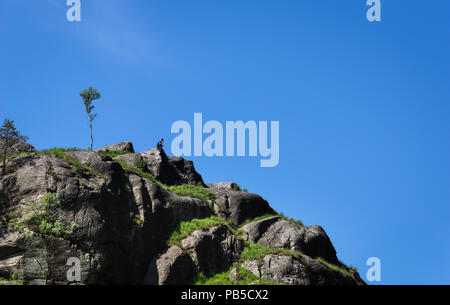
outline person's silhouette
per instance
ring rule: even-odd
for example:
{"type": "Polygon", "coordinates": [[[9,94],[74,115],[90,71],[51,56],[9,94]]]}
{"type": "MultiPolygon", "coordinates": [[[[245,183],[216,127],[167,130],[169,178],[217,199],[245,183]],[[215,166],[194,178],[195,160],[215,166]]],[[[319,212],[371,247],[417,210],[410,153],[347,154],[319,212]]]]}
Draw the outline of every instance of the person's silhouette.
{"type": "Polygon", "coordinates": [[[162,137],[157,144],[157,148],[160,149],[162,149],[164,144],[164,140],[162,137]]]}

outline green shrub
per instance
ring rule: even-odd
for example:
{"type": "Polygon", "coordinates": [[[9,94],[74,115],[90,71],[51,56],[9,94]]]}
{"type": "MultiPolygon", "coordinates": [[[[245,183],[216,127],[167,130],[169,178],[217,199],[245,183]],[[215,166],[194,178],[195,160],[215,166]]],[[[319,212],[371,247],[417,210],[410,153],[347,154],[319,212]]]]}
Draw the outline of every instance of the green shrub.
{"type": "Polygon", "coordinates": [[[234,183],[232,186],[232,190],[235,191],[248,192],[248,190],[246,189],[241,189],[241,188],[238,184],[234,183]]]}
{"type": "Polygon", "coordinates": [[[136,226],[141,227],[142,227],[142,222],[140,216],[141,215],[136,214],[132,219],[133,222],[136,226]]]}
{"type": "Polygon", "coordinates": [[[237,184],[233,184],[232,186],[232,190],[237,191],[242,191],[239,185],[237,184]]]}
{"type": "Polygon", "coordinates": [[[134,161],[135,166],[138,168],[143,170],[146,167],[147,163],[144,159],[143,157],[137,156],[136,157],[134,161]]]}
{"type": "Polygon", "coordinates": [[[62,238],[66,238],[72,234],[76,224],[73,222],[69,225],[65,224],[58,220],[55,214],[56,209],[59,208],[60,204],[53,193],[47,193],[39,203],[34,200],[29,200],[26,204],[23,215],[19,215],[16,211],[10,215],[9,227],[24,234],[27,237],[32,237],[36,233],[45,236],[49,236],[62,238]]]}
{"type": "Polygon", "coordinates": [[[0,286],[3,285],[13,285],[11,286],[20,285],[24,285],[24,280],[23,273],[18,271],[15,271],[10,277],[9,279],[1,278],[0,276],[0,286]]]}
{"type": "Polygon", "coordinates": [[[169,244],[177,244],[183,239],[190,235],[193,231],[201,229],[205,230],[216,225],[222,224],[226,225],[226,222],[221,218],[216,216],[212,216],[208,218],[198,219],[193,219],[189,221],[184,221],[179,223],[178,227],[176,229],[171,235],[169,240],[169,244]]]}

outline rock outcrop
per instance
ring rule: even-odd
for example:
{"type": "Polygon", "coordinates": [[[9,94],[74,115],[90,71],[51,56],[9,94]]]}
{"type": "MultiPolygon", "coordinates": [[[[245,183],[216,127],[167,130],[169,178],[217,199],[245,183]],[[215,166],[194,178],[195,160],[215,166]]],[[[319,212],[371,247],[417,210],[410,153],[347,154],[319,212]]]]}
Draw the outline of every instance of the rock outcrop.
{"type": "Polygon", "coordinates": [[[194,169],[193,162],[179,157],[168,157],[162,149],[153,148],[141,153],[134,153],[121,155],[116,158],[132,166],[136,166],[151,174],[159,181],[167,185],[177,185],[188,184],[205,186],[201,175],[194,169]]]}
{"type": "Polygon", "coordinates": [[[59,154],[37,153],[30,149],[7,162],[7,174],[0,178],[0,278],[7,280],[19,276],[25,284],[68,284],[67,262],[71,257],[80,260],[81,284],[188,284],[200,273],[207,277],[235,268],[243,268],[263,279],[290,284],[363,284],[355,270],[337,271],[316,258],[321,258],[329,263],[340,266],[334,247],[323,229],[318,226],[305,227],[293,224],[279,216],[268,217],[257,221],[250,221],[256,217],[277,214],[261,196],[242,191],[233,183],[204,184],[202,177],[196,171],[192,162],[178,157],[168,157],[162,149],[152,149],[135,154],[131,143],[126,142],[106,147],[97,152],[81,151],[65,151],[59,154]],[[215,219],[216,223],[187,232],[178,242],[173,242],[171,235],[180,228],[181,223],[208,218],[215,219]],[[269,249],[278,248],[281,252],[269,251],[261,258],[242,257],[250,242],[269,249]],[[213,196],[204,198],[205,192],[213,196]],[[186,193],[186,189],[196,191],[186,193]]]}
{"type": "Polygon", "coordinates": [[[214,209],[216,213],[222,217],[231,219],[234,225],[241,225],[244,221],[268,214],[277,214],[269,205],[268,202],[259,195],[241,191],[236,191],[234,187],[237,184],[229,182],[221,182],[223,183],[212,184],[208,184],[208,187],[214,192],[216,200],[215,199],[214,209]]]}
{"type": "Polygon", "coordinates": [[[242,229],[247,233],[243,235],[246,240],[271,248],[274,247],[285,248],[293,250],[297,250],[311,257],[315,258],[320,257],[331,263],[336,264],[339,262],[336,255],[336,252],[329,238],[321,226],[306,226],[294,225],[290,222],[279,217],[275,216],[247,224],[242,229]]]}
{"type": "Polygon", "coordinates": [[[113,145],[108,145],[104,147],[100,148],[95,151],[99,152],[119,152],[134,153],[134,148],[132,143],[130,142],[120,142],[122,143],[111,144],[113,145]]]}
{"type": "Polygon", "coordinates": [[[289,255],[268,254],[261,260],[248,260],[243,263],[241,267],[250,271],[256,276],[269,280],[285,284],[302,285],[346,285],[363,284],[363,281],[356,275],[346,271],[342,272],[328,268],[323,264],[305,255],[300,257],[289,255]]]}
{"type": "MultiPolygon", "coordinates": [[[[17,143],[8,149],[8,153],[11,154],[17,154],[23,152],[36,152],[36,149],[31,145],[27,143],[22,141],[18,141],[17,143]]],[[[4,150],[4,143],[2,139],[0,139],[0,151],[3,152],[4,150]]]]}

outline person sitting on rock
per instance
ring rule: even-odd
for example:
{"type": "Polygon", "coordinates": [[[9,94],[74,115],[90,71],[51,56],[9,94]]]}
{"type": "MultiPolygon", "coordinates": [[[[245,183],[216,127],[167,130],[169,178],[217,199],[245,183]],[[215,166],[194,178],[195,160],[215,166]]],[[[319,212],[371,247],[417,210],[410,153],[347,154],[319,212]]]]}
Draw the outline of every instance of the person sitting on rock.
{"type": "Polygon", "coordinates": [[[157,144],[157,147],[158,149],[162,149],[163,148],[164,140],[162,137],[157,144]]]}

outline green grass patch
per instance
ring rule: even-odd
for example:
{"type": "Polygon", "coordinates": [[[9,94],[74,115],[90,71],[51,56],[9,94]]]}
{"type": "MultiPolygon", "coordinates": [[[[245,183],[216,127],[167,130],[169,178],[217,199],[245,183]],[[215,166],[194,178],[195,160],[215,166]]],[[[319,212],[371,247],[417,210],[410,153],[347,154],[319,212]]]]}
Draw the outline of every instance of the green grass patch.
{"type": "Polygon", "coordinates": [[[189,185],[191,184],[168,186],[157,180],[153,175],[136,166],[133,166],[121,160],[116,159],[115,161],[119,163],[125,172],[135,174],[144,178],[146,178],[157,184],[161,187],[175,194],[182,196],[192,197],[201,199],[204,204],[208,205],[208,200],[215,200],[214,193],[210,190],[202,186],[198,185],[189,185]]]}
{"type": "Polygon", "coordinates": [[[132,173],[144,178],[146,178],[157,184],[162,187],[165,187],[165,185],[160,182],[151,174],[147,172],[146,172],[139,168],[131,165],[122,160],[115,159],[116,162],[118,162],[126,173],[132,173]]]}
{"type": "Polygon", "coordinates": [[[85,165],[80,162],[75,158],[71,156],[66,154],[66,152],[81,151],[88,151],[83,149],[75,148],[53,148],[51,149],[46,149],[41,151],[35,152],[21,152],[17,154],[9,154],[7,158],[8,161],[14,158],[24,155],[51,155],[56,157],[68,163],[71,167],[78,175],[82,175],[93,176],[103,178],[102,175],[96,172],[91,168],[89,166],[85,165]]]}
{"type": "Polygon", "coordinates": [[[246,221],[241,224],[240,227],[242,227],[252,222],[258,221],[261,220],[272,217],[278,216],[280,215],[274,214],[264,214],[266,215],[259,216],[255,218],[246,220],[246,221]]]}
{"type": "Polygon", "coordinates": [[[303,222],[301,220],[297,220],[290,218],[286,216],[282,213],[277,214],[283,219],[288,221],[295,225],[300,226],[304,226],[303,222]]]}
{"type": "Polygon", "coordinates": [[[321,263],[330,269],[334,270],[335,271],[340,272],[347,275],[351,275],[352,273],[357,272],[357,269],[354,267],[349,267],[344,264],[341,262],[340,261],[338,265],[331,263],[320,257],[317,258],[315,258],[315,260],[321,263]]]}
{"type": "Polygon", "coordinates": [[[87,175],[91,176],[102,177],[101,175],[88,166],[83,164],[73,157],[65,153],[67,152],[80,151],[85,151],[77,148],[54,148],[40,151],[35,154],[42,155],[51,155],[56,157],[68,163],[72,168],[75,172],[81,175],[87,175]]]}
{"type": "Polygon", "coordinates": [[[203,273],[198,273],[191,284],[195,285],[248,285],[252,284],[269,285],[279,285],[279,283],[261,278],[256,276],[252,273],[244,268],[240,266],[231,266],[226,272],[218,273],[210,277],[206,277],[203,273]],[[229,280],[229,273],[235,268],[237,268],[237,280],[229,280]]]}
{"type": "Polygon", "coordinates": [[[97,151],[97,152],[110,157],[113,159],[118,156],[127,154],[131,154],[129,152],[117,151],[97,151]]]}
{"type": "MultiPolygon", "coordinates": [[[[13,154],[11,153],[7,153],[6,160],[9,161],[17,157],[23,156],[24,155],[28,155],[32,153],[33,152],[21,152],[13,154]]],[[[0,164],[3,163],[3,159],[5,158],[1,157],[0,158],[0,164]]]]}
{"type": "Polygon", "coordinates": [[[246,241],[244,241],[244,249],[241,255],[241,260],[262,260],[267,254],[289,255],[297,257],[302,257],[302,252],[283,248],[270,248],[263,246],[259,244],[246,241]]]}
{"type": "Polygon", "coordinates": [[[169,241],[169,245],[180,244],[181,240],[189,236],[193,232],[200,229],[204,230],[208,229],[213,226],[222,224],[227,225],[227,223],[221,218],[216,216],[212,216],[208,218],[198,219],[194,219],[187,221],[180,222],[178,226],[175,231],[171,235],[169,241]]]}
{"type": "Polygon", "coordinates": [[[295,220],[291,218],[286,217],[284,214],[280,213],[278,214],[267,214],[251,219],[249,219],[242,223],[239,227],[242,227],[250,223],[272,217],[279,216],[280,218],[285,220],[288,221],[294,225],[299,226],[304,226],[303,222],[300,220],[295,220]]]}
{"type": "Polygon", "coordinates": [[[213,201],[215,198],[214,194],[210,189],[202,187],[203,186],[184,184],[186,185],[164,186],[168,191],[178,195],[183,196],[193,197],[201,199],[204,204],[208,205],[208,201],[213,201]]]}

